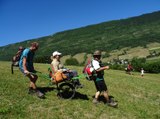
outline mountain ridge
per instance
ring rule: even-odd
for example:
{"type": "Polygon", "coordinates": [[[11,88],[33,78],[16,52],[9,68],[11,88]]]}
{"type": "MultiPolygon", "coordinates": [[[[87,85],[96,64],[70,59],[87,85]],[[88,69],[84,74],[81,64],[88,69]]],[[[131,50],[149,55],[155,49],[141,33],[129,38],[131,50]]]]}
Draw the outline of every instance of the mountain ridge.
{"type": "Polygon", "coordinates": [[[91,53],[96,49],[100,49],[100,50],[109,52],[113,50],[121,49],[129,46],[130,47],[135,47],[139,46],[146,47],[148,43],[149,44],[153,42],[157,42],[160,43],[160,11],[156,11],[158,12],[155,12],[138,16],[125,19],[115,20],[86,26],[78,28],[55,33],[55,34],[38,38],[34,39],[27,40],[22,42],[11,44],[6,46],[0,47],[0,60],[10,60],[17,50],[18,46],[22,45],[20,46],[28,47],[30,43],[36,41],[40,43],[40,47],[38,52],[36,53],[38,57],[49,56],[51,55],[53,51],[57,50],[61,52],[65,55],[72,55],[72,56],[78,53],[91,53]]]}

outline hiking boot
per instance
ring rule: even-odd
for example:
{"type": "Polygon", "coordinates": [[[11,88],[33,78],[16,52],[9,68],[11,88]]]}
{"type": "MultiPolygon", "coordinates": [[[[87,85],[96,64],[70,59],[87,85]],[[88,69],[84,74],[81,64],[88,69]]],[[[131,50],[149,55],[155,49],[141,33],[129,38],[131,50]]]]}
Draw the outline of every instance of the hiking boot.
{"type": "Polygon", "coordinates": [[[32,94],[31,95],[36,93],[36,90],[31,87],[28,89],[28,94],[32,94]]]}
{"type": "Polygon", "coordinates": [[[109,102],[108,101],[107,105],[113,107],[117,107],[118,105],[118,103],[113,101],[109,102]]]}
{"type": "Polygon", "coordinates": [[[30,88],[29,89],[28,94],[35,95],[40,98],[43,98],[44,100],[45,97],[43,93],[36,89],[30,88]]]}
{"type": "Polygon", "coordinates": [[[46,98],[45,97],[43,93],[38,90],[36,92],[37,97],[38,97],[42,99],[46,98]]]}
{"type": "Polygon", "coordinates": [[[95,104],[99,103],[99,102],[95,97],[92,102],[95,104]]]}

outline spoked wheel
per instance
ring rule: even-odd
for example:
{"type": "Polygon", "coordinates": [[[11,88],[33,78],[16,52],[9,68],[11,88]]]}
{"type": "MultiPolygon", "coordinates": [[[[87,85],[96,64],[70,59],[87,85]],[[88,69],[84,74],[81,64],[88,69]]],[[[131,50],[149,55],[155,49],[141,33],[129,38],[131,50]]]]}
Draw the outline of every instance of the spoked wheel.
{"type": "Polygon", "coordinates": [[[74,97],[75,93],[75,89],[73,85],[69,83],[63,83],[59,85],[58,90],[58,95],[60,98],[67,99],[72,99],[74,97]]]}

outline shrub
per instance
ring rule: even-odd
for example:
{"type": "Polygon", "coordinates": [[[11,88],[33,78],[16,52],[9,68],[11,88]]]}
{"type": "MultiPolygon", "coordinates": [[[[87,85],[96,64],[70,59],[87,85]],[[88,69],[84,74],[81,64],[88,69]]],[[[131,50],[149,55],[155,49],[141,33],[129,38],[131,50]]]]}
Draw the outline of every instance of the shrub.
{"type": "Polygon", "coordinates": [[[146,63],[144,66],[144,68],[147,72],[152,73],[160,73],[160,61],[156,61],[158,62],[154,62],[146,63]]]}
{"type": "Polygon", "coordinates": [[[65,65],[79,65],[79,61],[78,63],[77,59],[73,58],[70,58],[65,61],[65,65]]]}
{"type": "Polygon", "coordinates": [[[160,61],[154,62],[146,62],[146,59],[144,58],[136,59],[138,58],[133,58],[131,62],[132,65],[135,71],[140,71],[141,68],[144,68],[145,71],[151,73],[160,73],[160,61]]]}
{"type": "Polygon", "coordinates": [[[120,70],[124,70],[125,66],[120,64],[114,64],[110,66],[111,69],[120,70]]]}
{"type": "Polygon", "coordinates": [[[34,62],[37,63],[49,63],[50,65],[51,61],[50,56],[43,56],[39,57],[35,57],[34,62]]]}
{"type": "Polygon", "coordinates": [[[131,62],[132,65],[135,71],[140,71],[140,70],[143,66],[145,64],[146,60],[145,58],[138,58],[140,59],[136,58],[133,58],[131,62]]]}

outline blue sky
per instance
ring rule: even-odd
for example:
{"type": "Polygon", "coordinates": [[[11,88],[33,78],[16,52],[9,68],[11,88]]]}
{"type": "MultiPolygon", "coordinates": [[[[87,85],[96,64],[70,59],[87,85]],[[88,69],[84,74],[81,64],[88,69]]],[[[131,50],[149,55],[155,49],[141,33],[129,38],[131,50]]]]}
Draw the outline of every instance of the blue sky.
{"type": "Polygon", "coordinates": [[[156,11],[160,11],[160,0],[0,0],[0,46],[8,45],[8,44],[20,42],[22,41],[49,35],[62,31],[81,27],[106,21],[122,19],[156,11]]]}

